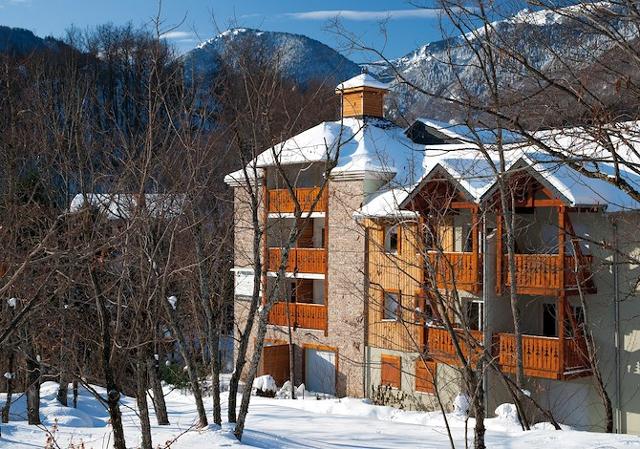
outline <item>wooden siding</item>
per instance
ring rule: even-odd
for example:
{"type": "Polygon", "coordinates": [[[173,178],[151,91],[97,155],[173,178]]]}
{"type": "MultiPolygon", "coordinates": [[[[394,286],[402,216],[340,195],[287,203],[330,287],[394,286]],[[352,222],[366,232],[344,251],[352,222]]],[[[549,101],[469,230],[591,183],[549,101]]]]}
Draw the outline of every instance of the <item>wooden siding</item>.
{"type": "MultiPolygon", "coordinates": [[[[312,274],[324,274],[326,271],[326,249],[322,248],[291,248],[288,253],[287,264],[285,270],[288,272],[292,272],[312,274]]],[[[282,248],[269,248],[268,253],[268,271],[277,272],[281,263],[282,253],[282,248]]]]}
{"type": "MultiPolygon", "coordinates": [[[[587,356],[586,343],[583,338],[564,338],[524,335],[522,339],[523,347],[523,362],[525,374],[529,376],[554,379],[558,380],[591,374],[587,356]],[[560,347],[564,341],[564,348],[560,347]]],[[[499,356],[498,361],[502,370],[506,372],[514,372],[516,359],[515,354],[515,338],[514,334],[500,333],[497,337],[499,349],[499,356]]]]}
{"type": "Polygon", "coordinates": [[[364,116],[379,117],[383,117],[384,113],[384,92],[380,90],[363,88],[352,91],[348,91],[343,94],[343,117],[359,117],[364,116]]]}
{"type": "Polygon", "coordinates": [[[436,377],[437,363],[433,361],[425,361],[418,359],[415,366],[415,390],[420,392],[431,393],[435,393],[435,387],[434,380],[436,377]]]}
{"type": "MultiPolygon", "coordinates": [[[[295,189],[295,195],[303,212],[327,212],[327,188],[320,194],[320,188],[299,188],[295,189]],[[316,207],[312,207],[317,198],[316,207]]],[[[288,189],[268,189],[268,213],[291,213],[295,212],[295,204],[288,189]]]]}
{"type": "Polygon", "coordinates": [[[288,307],[290,318],[287,318],[287,302],[276,302],[270,311],[268,319],[270,324],[282,326],[288,326],[290,320],[292,327],[308,329],[325,330],[327,326],[327,306],[322,304],[289,303],[288,307]]]}
{"type": "Polygon", "coordinates": [[[381,385],[386,385],[397,388],[401,388],[401,358],[397,356],[381,355],[381,385]]]}
{"type": "Polygon", "coordinates": [[[416,352],[420,350],[422,343],[422,325],[418,323],[412,324],[406,322],[413,320],[422,279],[422,260],[418,249],[417,224],[409,224],[401,226],[399,234],[399,252],[396,254],[384,253],[384,223],[366,219],[365,224],[367,230],[369,293],[367,306],[368,322],[367,337],[369,346],[409,352],[416,352]],[[398,292],[400,297],[400,314],[405,323],[397,321],[383,320],[383,291],[398,292]]]}

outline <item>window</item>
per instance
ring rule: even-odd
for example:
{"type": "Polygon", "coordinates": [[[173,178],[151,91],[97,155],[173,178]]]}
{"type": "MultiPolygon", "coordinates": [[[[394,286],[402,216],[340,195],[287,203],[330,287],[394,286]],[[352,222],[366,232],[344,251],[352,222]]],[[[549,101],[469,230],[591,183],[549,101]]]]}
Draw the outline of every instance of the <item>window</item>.
{"type": "Polygon", "coordinates": [[[427,300],[425,294],[420,292],[415,295],[415,306],[414,321],[417,323],[429,323],[434,319],[434,314],[431,302],[427,300]]]}
{"type": "Polygon", "coordinates": [[[468,301],[465,305],[466,318],[468,327],[473,330],[483,330],[483,303],[479,301],[468,301]]]}
{"type": "Polygon", "coordinates": [[[383,320],[398,320],[400,313],[400,293],[396,292],[383,292],[383,320]]]}
{"type": "Polygon", "coordinates": [[[415,390],[420,392],[431,393],[435,392],[434,380],[436,376],[437,363],[433,361],[428,361],[424,362],[420,359],[416,360],[415,385],[415,390]]]}
{"type": "Polygon", "coordinates": [[[553,337],[557,337],[557,330],[556,321],[557,323],[556,314],[556,304],[543,304],[543,336],[553,337]]]}
{"type": "Polygon", "coordinates": [[[235,293],[236,297],[245,297],[249,298],[253,295],[254,281],[254,274],[252,269],[241,269],[237,268],[239,269],[234,269],[235,275],[235,293]]]}
{"type": "Polygon", "coordinates": [[[386,385],[397,388],[400,388],[401,384],[401,357],[393,356],[381,355],[381,385],[386,385]]]}
{"type": "Polygon", "coordinates": [[[399,235],[399,225],[393,225],[385,227],[384,236],[384,246],[385,252],[397,254],[399,251],[400,244],[399,235]]]}

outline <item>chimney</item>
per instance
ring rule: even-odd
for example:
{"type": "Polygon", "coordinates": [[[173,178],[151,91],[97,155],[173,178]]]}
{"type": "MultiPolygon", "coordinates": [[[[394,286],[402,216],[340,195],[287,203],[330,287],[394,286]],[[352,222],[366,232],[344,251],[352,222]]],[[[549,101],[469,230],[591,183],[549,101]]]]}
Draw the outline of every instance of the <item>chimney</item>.
{"type": "Polygon", "coordinates": [[[365,71],[363,73],[352,78],[340,84],[336,88],[336,93],[342,96],[341,100],[342,108],[342,117],[374,117],[383,118],[384,95],[389,91],[388,85],[379,81],[365,71]]]}

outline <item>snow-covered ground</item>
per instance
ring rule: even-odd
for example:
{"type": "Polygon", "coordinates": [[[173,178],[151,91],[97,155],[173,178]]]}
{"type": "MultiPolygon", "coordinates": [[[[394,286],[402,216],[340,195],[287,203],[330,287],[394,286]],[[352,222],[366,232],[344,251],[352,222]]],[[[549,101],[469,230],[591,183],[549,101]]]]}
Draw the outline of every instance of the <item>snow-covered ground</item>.
{"type": "MultiPolygon", "coordinates": [[[[438,413],[407,412],[391,408],[374,406],[358,399],[331,399],[317,400],[313,395],[301,400],[273,399],[254,397],[243,444],[235,440],[229,428],[218,429],[213,426],[202,430],[192,428],[196,415],[192,397],[173,390],[167,397],[171,426],[153,426],[153,443],[163,448],[170,443],[171,449],[189,449],[231,447],[293,448],[450,448],[442,416],[438,413]]],[[[61,449],[68,449],[71,443],[84,443],[84,449],[109,449],[110,428],[106,411],[87,391],[82,391],[77,409],[61,407],[55,401],[57,384],[45,383],[42,387],[42,429],[27,425],[25,421],[25,401],[23,396],[14,404],[11,423],[2,425],[1,449],[23,449],[44,448],[46,440],[46,428],[52,429],[57,418],[56,442],[61,449]]],[[[508,449],[593,448],[621,449],[640,447],[640,437],[628,435],[611,435],[572,431],[554,431],[543,425],[529,432],[522,432],[514,421],[505,415],[501,418],[487,419],[487,447],[508,449]]],[[[139,437],[134,399],[124,398],[122,407],[128,447],[138,447],[139,437]]],[[[464,419],[453,414],[448,416],[457,447],[464,448],[464,419]]],[[[5,401],[4,395],[0,395],[0,405],[5,401]]]]}

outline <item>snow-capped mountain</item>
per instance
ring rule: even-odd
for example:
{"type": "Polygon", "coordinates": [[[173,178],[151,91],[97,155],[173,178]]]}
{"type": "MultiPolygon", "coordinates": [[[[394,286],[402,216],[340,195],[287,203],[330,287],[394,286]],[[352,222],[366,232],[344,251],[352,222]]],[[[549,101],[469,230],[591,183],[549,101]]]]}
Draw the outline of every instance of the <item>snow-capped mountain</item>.
{"type": "Polygon", "coordinates": [[[217,69],[222,58],[233,58],[233,52],[243,48],[244,43],[261,53],[263,57],[276,62],[278,68],[285,77],[303,84],[313,80],[327,80],[336,83],[360,73],[361,69],[358,65],[323,43],[302,35],[280,32],[262,31],[253,29],[237,28],[228,30],[205,42],[184,55],[183,60],[188,72],[192,71],[198,76],[213,76],[217,69]]]}
{"type": "MultiPolygon", "coordinates": [[[[546,10],[537,11],[523,10],[510,18],[492,23],[491,31],[493,40],[503,48],[510,48],[516,53],[524,56],[531,66],[549,73],[560,73],[564,70],[583,70],[592,64],[600,57],[612,49],[615,43],[580,22],[594,19],[605,22],[628,40],[638,37],[638,30],[633,24],[624,20],[625,14],[615,15],[615,11],[621,7],[603,1],[586,8],[582,5],[565,8],[559,13],[546,10]]],[[[451,98],[484,98],[487,93],[486,83],[477,67],[477,57],[469,44],[479,42],[478,36],[484,36],[484,28],[466,33],[467,41],[462,35],[427,44],[401,58],[391,61],[392,67],[377,66],[376,73],[383,80],[392,81],[396,70],[413,83],[431,93],[451,98]]],[[[450,118],[451,110],[441,101],[436,100],[405,86],[394,87],[397,112],[412,117],[424,114],[438,118],[450,118]]],[[[502,93],[523,93],[523,66],[505,58],[498,68],[498,79],[502,93]]]]}

